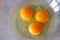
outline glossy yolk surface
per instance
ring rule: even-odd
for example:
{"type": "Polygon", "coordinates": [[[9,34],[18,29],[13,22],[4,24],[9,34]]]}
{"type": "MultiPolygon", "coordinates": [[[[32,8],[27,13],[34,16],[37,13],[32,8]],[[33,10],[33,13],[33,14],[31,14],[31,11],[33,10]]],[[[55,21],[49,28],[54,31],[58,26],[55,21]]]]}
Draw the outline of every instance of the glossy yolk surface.
{"type": "Polygon", "coordinates": [[[37,11],[37,12],[35,16],[36,20],[42,23],[44,23],[48,21],[48,13],[44,10],[41,10],[37,11]]]}
{"type": "Polygon", "coordinates": [[[27,7],[23,7],[20,11],[20,15],[22,19],[26,20],[30,20],[32,18],[33,14],[33,12],[31,8],[27,7]]]}
{"type": "Polygon", "coordinates": [[[30,24],[28,28],[30,33],[33,35],[37,35],[41,34],[42,30],[42,28],[41,24],[38,23],[38,22],[34,22],[30,24]]]}

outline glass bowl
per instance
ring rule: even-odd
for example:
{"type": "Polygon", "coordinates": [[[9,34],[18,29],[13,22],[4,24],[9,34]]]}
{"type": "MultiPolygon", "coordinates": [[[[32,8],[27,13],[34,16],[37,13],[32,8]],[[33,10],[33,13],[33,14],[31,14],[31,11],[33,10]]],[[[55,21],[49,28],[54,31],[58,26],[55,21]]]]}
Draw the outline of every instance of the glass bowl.
{"type": "Polygon", "coordinates": [[[60,13],[59,4],[57,0],[19,0],[15,1],[9,1],[7,5],[8,6],[7,9],[10,9],[5,12],[10,13],[5,15],[9,15],[7,16],[7,20],[5,19],[4,19],[7,23],[6,22],[6,26],[9,26],[9,30],[10,29],[12,33],[15,37],[17,40],[60,40],[58,38],[60,37],[60,24],[59,26],[60,22],[60,13]],[[54,15],[54,20],[53,20],[55,24],[53,25],[56,27],[51,26],[54,28],[52,30],[50,27],[50,32],[49,32],[44,35],[42,36],[44,37],[38,38],[30,38],[26,37],[19,33],[19,32],[16,27],[16,19],[18,14],[17,11],[21,10],[18,8],[20,8],[26,4],[38,4],[39,6],[40,2],[42,2],[50,6],[53,11],[55,16],[54,15]],[[57,39],[55,39],[56,37],[57,39]],[[8,11],[9,12],[7,12],[7,11],[8,11]]]}

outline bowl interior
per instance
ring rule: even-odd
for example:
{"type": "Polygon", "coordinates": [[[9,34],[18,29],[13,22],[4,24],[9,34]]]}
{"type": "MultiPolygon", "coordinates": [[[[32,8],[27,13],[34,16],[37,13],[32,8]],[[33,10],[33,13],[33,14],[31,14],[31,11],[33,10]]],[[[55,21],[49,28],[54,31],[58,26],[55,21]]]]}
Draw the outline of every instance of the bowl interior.
{"type": "MultiPolygon", "coordinates": [[[[17,4],[16,6],[13,7],[11,10],[9,15],[9,22],[11,27],[11,30],[13,33],[17,38],[19,40],[20,38],[21,40],[40,40],[41,39],[41,40],[47,40],[48,38],[49,37],[52,36],[52,34],[55,33],[58,26],[58,23],[59,23],[59,8],[57,2],[55,0],[56,4],[57,4],[57,6],[55,7],[51,5],[55,3],[51,3],[55,1],[48,2],[43,0],[23,0],[17,4]],[[45,7],[49,9],[52,9],[53,12],[52,14],[54,13],[54,16],[50,16],[53,17],[54,20],[53,20],[54,21],[53,24],[52,23],[50,23],[50,26],[49,29],[46,35],[46,34],[42,37],[41,38],[40,37],[37,39],[34,38],[34,39],[27,38],[21,35],[17,29],[16,27],[16,19],[18,14],[19,14],[19,12],[22,7],[25,6],[26,4],[35,4],[35,5],[42,5],[42,3],[39,2],[42,2],[50,6],[49,7],[45,7]],[[56,7],[58,7],[56,11],[56,7]],[[49,7],[51,7],[49,8],[49,7]],[[51,26],[51,25],[53,25],[51,26]],[[54,25],[54,26],[53,26],[54,25]]],[[[44,6],[44,5],[43,5],[44,6]]]]}

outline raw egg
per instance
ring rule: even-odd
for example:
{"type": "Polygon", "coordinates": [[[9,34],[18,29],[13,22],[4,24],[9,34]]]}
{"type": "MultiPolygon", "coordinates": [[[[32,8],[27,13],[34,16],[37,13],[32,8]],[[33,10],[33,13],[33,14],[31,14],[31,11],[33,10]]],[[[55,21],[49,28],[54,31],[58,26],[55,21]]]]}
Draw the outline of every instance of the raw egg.
{"type": "Polygon", "coordinates": [[[41,34],[42,30],[42,28],[41,24],[38,23],[38,22],[34,22],[30,24],[28,28],[30,33],[33,35],[37,35],[41,34]]]}
{"type": "Polygon", "coordinates": [[[33,14],[33,12],[31,8],[27,7],[23,7],[20,11],[21,18],[25,20],[30,20],[32,18],[33,14]]]}
{"type": "Polygon", "coordinates": [[[35,16],[36,20],[42,23],[43,23],[47,22],[49,17],[47,11],[43,10],[39,10],[39,12],[38,10],[35,16]]]}

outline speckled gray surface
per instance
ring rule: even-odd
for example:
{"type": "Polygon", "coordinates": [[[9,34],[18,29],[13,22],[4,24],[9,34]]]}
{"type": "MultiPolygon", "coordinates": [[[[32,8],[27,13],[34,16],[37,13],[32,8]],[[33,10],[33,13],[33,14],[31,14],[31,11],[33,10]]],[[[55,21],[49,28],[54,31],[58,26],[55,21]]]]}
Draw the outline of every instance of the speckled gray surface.
{"type": "MultiPolygon", "coordinates": [[[[0,0],[0,40],[16,40],[18,39],[14,36],[9,27],[10,27],[8,22],[9,18],[8,20],[9,12],[11,9],[13,7],[22,0],[0,0]]],[[[60,40],[60,21],[58,25],[59,25],[57,28],[56,32],[54,32],[49,38],[48,36],[48,40],[60,40]]],[[[57,0],[59,3],[58,5],[60,6],[60,0],[57,0]]],[[[48,0],[47,0],[47,1],[51,2],[48,0]]],[[[59,15],[60,15],[60,14],[57,16],[59,16],[60,17],[59,15]]],[[[22,40],[22,38],[20,39],[21,40],[22,40]]],[[[60,11],[58,12],[60,13],[60,11]]],[[[25,39],[23,39],[23,40],[24,40],[25,39]]],[[[59,8],[60,8],[60,7],[59,7],[59,8]]],[[[60,20],[60,19],[59,19],[59,20],[60,20]]]]}

